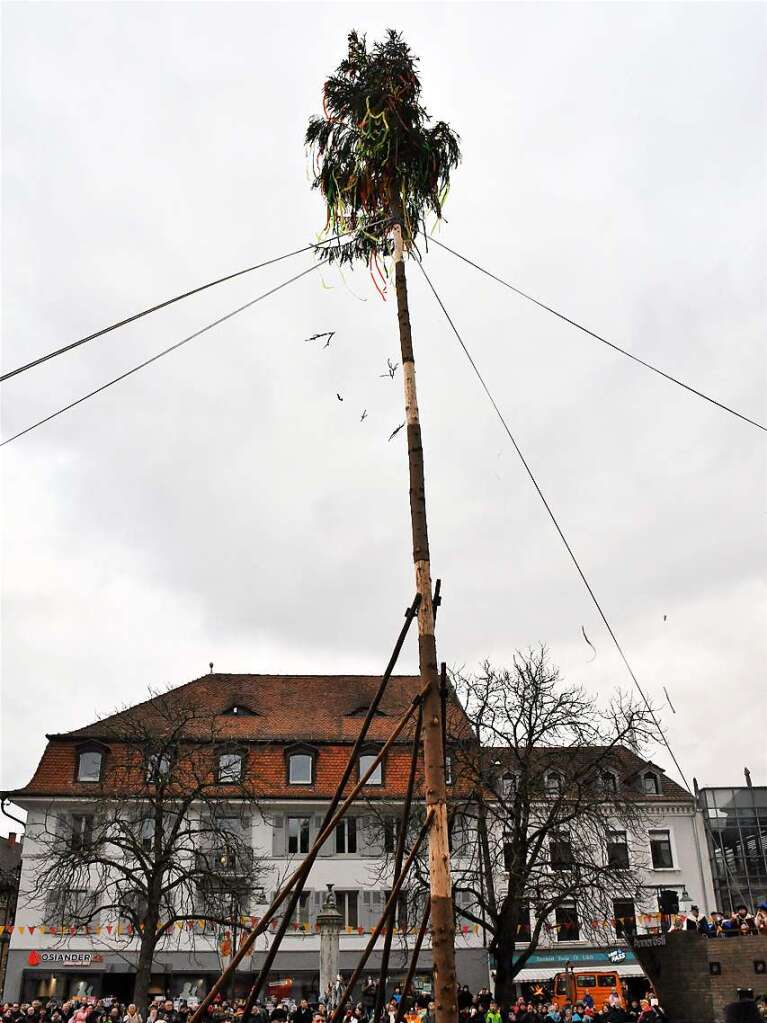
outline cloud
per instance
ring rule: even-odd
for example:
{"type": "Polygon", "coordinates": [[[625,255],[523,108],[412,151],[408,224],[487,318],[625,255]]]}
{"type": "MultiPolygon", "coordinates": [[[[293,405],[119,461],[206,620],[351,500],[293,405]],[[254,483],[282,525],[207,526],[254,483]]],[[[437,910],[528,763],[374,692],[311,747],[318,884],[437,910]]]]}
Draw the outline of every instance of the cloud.
{"type": "MultiPolygon", "coordinates": [[[[402,418],[401,378],[381,379],[387,356],[399,361],[393,300],[382,304],[365,271],[312,275],[4,450],[3,785],[20,785],[31,776],[47,731],[64,730],[144,694],[147,683],[183,682],[215,666],[232,671],[373,671],[384,664],[412,591],[404,434],[385,439],[402,418]],[[303,340],[323,329],[337,331],[328,351],[303,340]]],[[[464,148],[440,238],[568,314],[751,416],[764,418],[764,113],[759,99],[761,14],[753,5],[453,5],[396,7],[397,21],[422,59],[426,105],[462,132],[464,148]]],[[[4,363],[9,367],[177,292],[310,241],[323,224],[321,202],[309,187],[302,138],[306,118],[319,107],[321,82],[341,56],[351,8],[340,5],[66,5],[13,5],[5,11],[4,363]]],[[[764,657],[764,444],[755,431],[630,363],[433,248],[428,270],[479,363],[644,683],[656,698],[667,683],[678,715],[664,715],[685,770],[705,784],[738,784],[743,764],[720,758],[721,743],[736,735],[752,740],[764,657]]],[[[432,298],[414,268],[410,274],[434,566],[446,588],[439,628],[440,656],[467,665],[545,640],[567,674],[605,691],[628,680],[570,562],[432,298]],[[589,666],[582,624],[600,653],[589,666]]],[[[13,432],[311,264],[301,257],[214,290],[95,342],[6,385],[3,429],[13,432]]],[[[356,12],[357,27],[380,36],[392,9],[372,5],[356,12]]],[[[416,646],[409,644],[401,665],[415,669],[416,646]]]]}

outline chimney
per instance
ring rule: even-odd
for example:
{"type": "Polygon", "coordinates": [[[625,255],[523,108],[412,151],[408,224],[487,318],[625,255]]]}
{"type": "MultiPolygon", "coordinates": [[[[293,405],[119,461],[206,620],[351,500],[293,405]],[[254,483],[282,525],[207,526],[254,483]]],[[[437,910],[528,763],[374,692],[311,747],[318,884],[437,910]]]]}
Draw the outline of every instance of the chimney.
{"type": "Polygon", "coordinates": [[[16,832],[9,832],[7,842],[9,846],[13,846],[16,844],[17,834],[16,832]]]}

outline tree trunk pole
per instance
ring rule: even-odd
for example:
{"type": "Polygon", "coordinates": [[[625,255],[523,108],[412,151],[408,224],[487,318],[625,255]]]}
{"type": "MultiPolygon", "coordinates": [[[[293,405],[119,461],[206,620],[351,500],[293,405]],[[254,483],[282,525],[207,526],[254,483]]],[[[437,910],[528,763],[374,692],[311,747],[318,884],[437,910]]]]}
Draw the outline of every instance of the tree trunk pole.
{"type": "Polygon", "coordinates": [[[404,386],[409,468],[411,522],[416,588],[421,597],[418,618],[420,674],[424,688],[428,687],[423,706],[424,768],[427,812],[433,812],[433,824],[429,834],[429,864],[436,1023],[456,1023],[457,1008],[454,939],[454,925],[447,816],[440,686],[434,629],[434,616],[426,510],[423,452],[417,398],[414,357],[403,252],[402,211],[397,209],[393,231],[396,295],[404,386]]]}

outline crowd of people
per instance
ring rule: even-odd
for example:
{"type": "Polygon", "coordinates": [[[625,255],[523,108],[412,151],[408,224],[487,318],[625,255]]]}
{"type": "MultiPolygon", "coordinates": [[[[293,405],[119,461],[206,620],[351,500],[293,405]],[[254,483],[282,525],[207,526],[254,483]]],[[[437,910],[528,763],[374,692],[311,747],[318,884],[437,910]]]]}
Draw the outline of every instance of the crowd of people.
{"type": "MultiPolygon", "coordinates": [[[[541,996],[531,1000],[520,997],[511,1005],[499,1004],[486,987],[473,993],[466,984],[458,990],[459,1023],[665,1023],[673,1023],[655,997],[621,1000],[614,992],[599,1006],[589,993],[578,1001],[559,1000],[560,1004],[541,996]]],[[[96,998],[74,998],[64,1001],[53,999],[7,1003],[1,1006],[2,1023],[187,1023],[197,1005],[182,999],[156,999],[145,1009],[108,997],[96,998]]],[[[286,998],[256,1002],[246,1020],[244,999],[225,1000],[219,995],[207,1009],[206,1023],[328,1023],[334,1011],[333,996],[328,992],[312,1004],[306,999],[286,998]]],[[[340,1018],[345,1023],[436,1023],[435,1003],[428,992],[415,993],[403,1007],[401,989],[396,986],[388,998],[380,1018],[376,1021],[377,985],[372,978],[363,985],[361,1001],[347,1004],[340,1018]]],[[[739,1011],[725,1018],[744,1023],[767,1020],[767,1004],[750,1001],[749,1006],[738,1004],[732,1006],[739,1011]]],[[[734,933],[746,933],[737,926],[734,933]]]]}
{"type": "Polygon", "coordinates": [[[745,904],[738,905],[728,917],[717,911],[702,915],[697,906],[693,905],[682,925],[686,930],[696,931],[712,938],[762,934],[767,936],[767,901],[758,905],[756,913],[752,914],[745,904]]]}

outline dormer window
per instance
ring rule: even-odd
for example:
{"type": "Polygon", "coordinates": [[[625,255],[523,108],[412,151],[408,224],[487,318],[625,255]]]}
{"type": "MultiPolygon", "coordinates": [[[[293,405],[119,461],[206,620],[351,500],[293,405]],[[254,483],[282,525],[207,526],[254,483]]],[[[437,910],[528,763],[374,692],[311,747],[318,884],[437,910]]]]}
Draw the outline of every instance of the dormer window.
{"type": "Polygon", "coordinates": [[[228,716],[255,716],[255,712],[245,705],[236,703],[223,711],[223,715],[228,716]]]}
{"type": "Polygon", "coordinates": [[[157,784],[168,780],[171,772],[171,755],[166,751],[162,751],[151,754],[148,758],[147,763],[147,781],[157,784]]]}
{"type": "Polygon", "coordinates": [[[500,796],[505,799],[512,798],[516,795],[517,789],[517,775],[510,771],[502,773],[500,780],[500,796]]]}
{"type": "Polygon", "coordinates": [[[226,751],[219,754],[218,763],[218,782],[225,784],[235,784],[240,782],[243,774],[244,758],[243,753],[236,751],[226,751]]]}
{"type": "MultiPolygon", "coordinates": [[[[366,774],[373,764],[378,755],[378,750],[372,749],[368,749],[360,754],[359,761],[359,775],[360,779],[366,774]]],[[[380,761],[372,771],[372,773],[365,783],[368,786],[383,785],[383,765],[380,761]]]]}
{"type": "MultiPolygon", "coordinates": [[[[366,705],[361,705],[350,711],[346,716],[353,717],[360,717],[364,716],[368,713],[369,707],[366,705]]],[[[377,708],[374,713],[374,717],[384,717],[388,715],[385,712],[377,708]]]]}
{"type": "Polygon", "coordinates": [[[658,777],[655,773],[650,771],[645,773],[642,777],[642,790],[644,794],[653,795],[660,795],[660,787],[658,777]]]}
{"type": "Polygon", "coordinates": [[[314,785],[314,776],[315,754],[309,747],[294,748],[287,752],[287,765],[288,783],[292,785],[314,785]]]}
{"type": "Polygon", "coordinates": [[[615,775],[610,771],[605,770],[599,773],[598,783],[599,787],[602,792],[609,795],[616,795],[618,790],[617,779],[615,775]]]}
{"type": "Polygon", "coordinates": [[[561,795],[563,788],[563,780],[561,774],[555,771],[550,771],[546,777],[545,785],[547,794],[551,796],[557,796],[561,795]]]}
{"type": "Polygon", "coordinates": [[[77,782],[99,782],[101,779],[101,775],[103,759],[103,751],[92,749],[90,750],[81,750],[78,755],[77,772],[77,782]]]}

